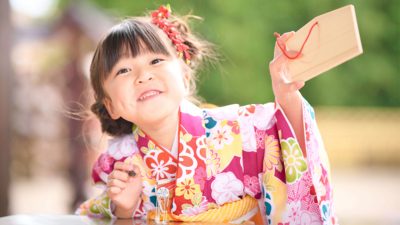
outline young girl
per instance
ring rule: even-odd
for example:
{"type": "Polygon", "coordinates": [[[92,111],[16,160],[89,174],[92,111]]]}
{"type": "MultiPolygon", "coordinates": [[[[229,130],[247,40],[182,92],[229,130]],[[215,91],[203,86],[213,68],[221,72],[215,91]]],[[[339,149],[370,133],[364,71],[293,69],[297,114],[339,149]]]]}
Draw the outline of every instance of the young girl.
{"type": "MultiPolygon", "coordinates": [[[[106,191],[101,195],[82,204],[78,210],[80,215],[120,218],[142,218],[160,221],[198,221],[239,223],[250,220],[258,224],[335,224],[332,203],[332,192],[325,150],[315,121],[313,109],[301,96],[298,90],[303,86],[302,82],[286,83],[284,70],[287,59],[276,47],[275,56],[269,66],[276,103],[244,105],[231,105],[219,108],[203,109],[193,104],[196,70],[209,51],[208,44],[194,36],[183,22],[175,17],[171,18],[169,7],[162,6],[148,17],[128,19],[113,27],[96,49],[91,66],[91,79],[96,101],[91,108],[101,121],[103,131],[115,137],[109,141],[107,152],[101,154],[93,169],[92,176],[95,182],[106,184],[106,191]]],[[[278,42],[284,43],[293,33],[288,33],[279,38],[278,42]]]]}

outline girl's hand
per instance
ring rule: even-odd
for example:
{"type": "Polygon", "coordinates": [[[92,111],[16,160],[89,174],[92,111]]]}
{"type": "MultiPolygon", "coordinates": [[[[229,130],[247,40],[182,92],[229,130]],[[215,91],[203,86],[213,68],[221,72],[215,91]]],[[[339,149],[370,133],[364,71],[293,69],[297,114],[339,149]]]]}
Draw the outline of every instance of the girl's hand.
{"type": "MultiPolygon", "coordinates": [[[[287,64],[289,60],[282,52],[278,46],[278,42],[281,46],[285,46],[286,41],[293,36],[295,32],[290,32],[284,34],[277,39],[277,43],[275,44],[274,55],[274,59],[270,62],[269,66],[272,83],[272,86],[275,97],[279,104],[283,105],[290,102],[294,98],[299,98],[298,90],[304,86],[304,82],[302,81],[289,82],[287,79],[289,76],[287,68],[287,64]]],[[[296,52],[289,52],[289,54],[296,54],[296,52]]]]}
{"type": "MultiPolygon", "coordinates": [[[[275,46],[274,58],[269,65],[272,83],[273,90],[277,103],[281,106],[289,121],[292,126],[298,141],[300,145],[301,149],[305,149],[305,144],[303,124],[302,109],[302,100],[300,92],[298,90],[304,86],[304,82],[300,81],[294,82],[288,82],[287,79],[289,72],[287,68],[287,64],[289,60],[281,51],[277,44],[278,42],[281,46],[285,46],[286,41],[293,36],[294,32],[289,32],[279,37],[275,46]]],[[[296,52],[290,52],[287,54],[296,54],[296,52]]]]}
{"type": "Polygon", "coordinates": [[[138,167],[134,165],[128,164],[121,162],[116,162],[114,166],[114,170],[109,174],[107,184],[107,194],[112,201],[117,207],[117,209],[122,210],[129,211],[133,211],[135,207],[136,207],[142,191],[142,179],[140,175],[140,171],[138,167]],[[133,171],[137,174],[134,176],[129,176],[128,171],[133,171]]]}

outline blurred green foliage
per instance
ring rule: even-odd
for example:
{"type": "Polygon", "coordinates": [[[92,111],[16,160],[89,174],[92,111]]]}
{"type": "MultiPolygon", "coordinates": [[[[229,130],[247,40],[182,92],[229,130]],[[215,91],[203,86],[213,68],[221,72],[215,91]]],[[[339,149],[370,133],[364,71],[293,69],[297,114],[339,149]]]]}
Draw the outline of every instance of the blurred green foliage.
{"type": "Polygon", "coordinates": [[[199,94],[209,102],[221,105],[235,103],[245,104],[250,103],[260,103],[274,100],[270,82],[268,67],[269,62],[272,58],[275,39],[273,35],[274,31],[281,33],[298,29],[314,17],[325,12],[350,4],[355,5],[364,54],[337,67],[316,78],[310,80],[302,90],[302,94],[314,105],[357,106],[400,106],[400,0],[308,0],[304,1],[284,0],[277,1],[255,0],[244,1],[236,0],[201,0],[197,1],[181,0],[160,1],[138,0],[90,0],[94,3],[115,17],[120,18],[143,15],[146,11],[155,9],[161,4],[170,4],[174,12],[183,15],[191,12],[203,18],[203,21],[192,24],[194,31],[215,44],[222,59],[219,66],[209,68],[201,72],[199,84],[199,94]]]}

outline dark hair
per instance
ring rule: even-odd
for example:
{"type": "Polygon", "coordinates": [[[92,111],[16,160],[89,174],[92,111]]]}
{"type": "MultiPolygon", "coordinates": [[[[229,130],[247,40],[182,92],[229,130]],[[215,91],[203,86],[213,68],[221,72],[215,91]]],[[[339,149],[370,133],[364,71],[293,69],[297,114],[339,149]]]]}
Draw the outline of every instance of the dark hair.
{"type": "MultiPolygon", "coordinates": [[[[112,136],[118,136],[131,133],[134,127],[133,123],[121,118],[114,120],[111,118],[104,104],[104,100],[108,97],[104,89],[103,84],[110,73],[113,67],[122,56],[129,53],[134,57],[145,51],[167,55],[176,54],[171,42],[161,29],[151,23],[150,18],[146,17],[135,18],[127,19],[116,25],[111,29],[104,39],[100,41],[94,54],[90,68],[90,72],[91,84],[93,88],[95,97],[95,102],[91,107],[92,112],[94,112],[100,120],[102,131],[107,133],[112,136]]],[[[179,31],[185,41],[184,43],[190,47],[191,63],[189,66],[191,72],[189,79],[189,99],[195,102],[197,99],[195,93],[196,82],[195,71],[206,56],[211,56],[213,51],[211,46],[208,42],[202,41],[193,35],[184,21],[174,16],[173,24],[179,31]]]]}

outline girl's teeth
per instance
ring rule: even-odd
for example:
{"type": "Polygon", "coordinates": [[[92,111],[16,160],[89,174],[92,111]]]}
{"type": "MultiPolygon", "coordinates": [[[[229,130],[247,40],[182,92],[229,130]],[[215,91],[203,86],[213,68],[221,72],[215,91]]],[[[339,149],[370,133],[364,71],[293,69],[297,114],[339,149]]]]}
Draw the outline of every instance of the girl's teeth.
{"type": "Polygon", "coordinates": [[[139,100],[143,100],[149,97],[154,96],[159,94],[159,92],[157,91],[152,91],[148,92],[140,97],[139,100]]]}

